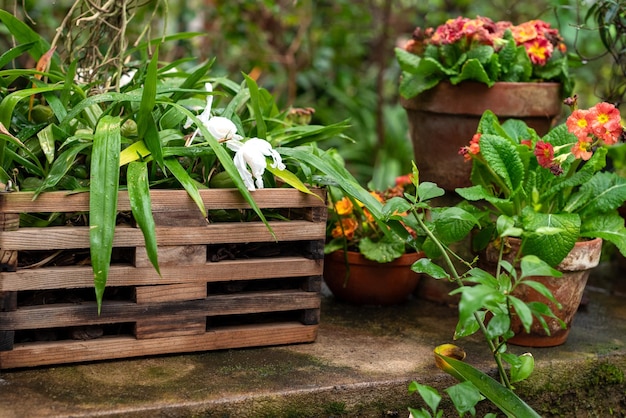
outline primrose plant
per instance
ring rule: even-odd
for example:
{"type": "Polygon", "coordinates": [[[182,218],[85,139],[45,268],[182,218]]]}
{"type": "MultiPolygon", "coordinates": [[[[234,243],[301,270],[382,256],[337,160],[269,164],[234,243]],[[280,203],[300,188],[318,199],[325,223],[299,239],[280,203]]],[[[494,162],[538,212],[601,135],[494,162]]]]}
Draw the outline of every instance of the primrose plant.
{"type": "MultiPolygon", "coordinates": [[[[559,307],[558,302],[544,285],[533,280],[533,276],[558,276],[562,274],[536,256],[526,256],[512,263],[504,259],[501,251],[494,271],[489,271],[476,267],[477,260],[466,261],[452,250],[450,244],[464,239],[479,222],[476,210],[469,204],[461,204],[455,207],[436,207],[431,204],[432,200],[443,195],[445,190],[430,182],[419,183],[419,173],[414,164],[412,176],[414,191],[407,191],[403,197],[393,197],[383,207],[382,212],[386,222],[397,234],[402,234],[407,224],[417,232],[417,239],[405,233],[403,238],[425,252],[427,256],[417,261],[412,267],[413,271],[430,275],[436,279],[452,281],[458,285],[452,294],[461,294],[458,309],[459,318],[454,335],[455,340],[472,335],[479,331],[483,334],[487,347],[497,366],[497,379],[493,378],[464,362],[465,354],[462,349],[452,344],[445,344],[435,348],[435,359],[438,367],[458,379],[460,383],[446,390],[460,415],[468,413],[474,415],[476,403],[486,398],[510,417],[535,417],[540,416],[513,392],[513,384],[527,378],[533,372],[534,362],[531,354],[516,355],[507,351],[507,340],[514,336],[510,322],[515,316],[521,322],[525,330],[529,330],[534,317],[544,325],[546,317],[556,318],[548,306],[542,303],[526,303],[515,296],[515,288],[528,285],[559,307]]],[[[431,411],[424,409],[410,409],[413,417],[440,417],[444,413],[438,409],[441,397],[434,388],[414,382],[409,389],[418,392],[430,407],[431,411]]],[[[502,238],[512,229],[503,216],[496,225],[502,238]]]]}

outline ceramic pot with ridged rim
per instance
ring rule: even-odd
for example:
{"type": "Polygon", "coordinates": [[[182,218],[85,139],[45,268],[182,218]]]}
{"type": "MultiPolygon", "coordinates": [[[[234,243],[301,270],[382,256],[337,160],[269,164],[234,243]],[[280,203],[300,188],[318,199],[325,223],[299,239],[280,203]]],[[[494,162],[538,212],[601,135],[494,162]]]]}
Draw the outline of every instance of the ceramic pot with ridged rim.
{"type": "MultiPolygon", "coordinates": [[[[516,335],[507,341],[511,344],[530,347],[551,347],[560,345],[566,342],[576,313],[581,302],[590,271],[599,264],[602,247],[603,240],[598,238],[591,240],[579,241],[556,269],[563,273],[562,277],[549,277],[537,276],[530,279],[544,284],[563,307],[558,308],[529,286],[518,286],[513,295],[526,302],[537,301],[547,304],[555,315],[565,322],[566,328],[562,328],[557,320],[550,318],[545,318],[551,335],[547,335],[540,323],[535,319],[532,324],[529,333],[525,332],[520,321],[514,316],[512,320],[512,329],[516,335]]],[[[498,255],[498,250],[491,245],[486,252],[486,261],[494,268],[498,255]]],[[[510,238],[508,240],[511,247],[509,254],[514,254],[519,248],[520,239],[510,238]]]]}
{"type": "Polygon", "coordinates": [[[425,255],[421,252],[415,253],[406,253],[396,260],[386,263],[379,263],[367,259],[358,252],[352,251],[345,252],[341,250],[326,255],[324,261],[324,280],[330,290],[337,299],[348,303],[360,305],[377,305],[388,306],[405,302],[415,289],[420,279],[420,275],[411,270],[411,265],[425,255]]]}

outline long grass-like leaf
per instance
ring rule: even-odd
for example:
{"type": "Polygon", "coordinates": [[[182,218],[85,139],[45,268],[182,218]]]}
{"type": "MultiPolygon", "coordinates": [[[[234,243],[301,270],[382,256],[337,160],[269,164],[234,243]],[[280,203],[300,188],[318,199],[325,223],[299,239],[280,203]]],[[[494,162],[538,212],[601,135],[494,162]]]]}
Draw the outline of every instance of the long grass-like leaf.
{"type": "Polygon", "coordinates": [[[38,187],[33,196],[34,201],[42,192],[55,187],[71,168],[78,154],[84,149],[91,145],[90,143],[83,143],[81,144],[76,144],[59,155],[54,161],[48,174],[39,187],[38,187]]]}
{"type": "Polygon", "coordinates": [[[483,395],[496,405],[497,407],[509,417],[522,418],[538,418],[541,416],[511,390],[507,388],[483,372],[464,362],[450,357],[435,353],[451,370],[447,372],[455,376],[459,376],[464,379],[473,383],[483,395]]]}
{"type": "Polygon", "coordinates": [[[248,89],[250,92],[250,102],[254,116],[256,124],[256,135],[257,137],[265,139],[267,135],[267,129],[265,121],[263,115],[260,101],[261,101],[259,89],[257,83],[253,79],[248,76],[244,74],[244,75],[248,89]]]}
{"type": "Polygon", "coordinates": [[[0,123],[7,127],[10,126],[11,119],[16,105],[22,100],[29,98],[34,95],[56,90],[62,90],[64,87],[60,85],[32,88],[20,90],[14,92],[4,97],[0,105],[0,123]]]}
{"type": "Polygon", "coordinates": [[[33,47],[37,43],[33,42],[32,42],[22,44],[10,49],[4,53],[0,57],[0,68],[3,68],[16,58],[20,56],[24,52],[28,50],[33,47]]]}
{"type": "Polygon", "coordinates": [[[181,165],[176,158],[168,158],[164,160],[166,166],[176,178],[196,204],[205,218],[207,217],[206,209],[198,190],[197,184],[189,175],[181,165]]]}
{"type": "Polygon", "coordinates": [[[138,111],[137,120],[138,134],[144,141],[158,165],[162,167],[164,166],[162,147],[153,114],[153,111],[156,103],[157,85],[157,78],[158,48],[157,48],[148,66],[147,74],[144,81],[143,91],[140,106],[138,111]]]}
{"type": "Polygon", "coordinates": [[[119,185],[119,153],[121,141],[120,118],[116,116],[104,115],[96,127],[92,152],[90,187],[90,247],[98,314],[100,314],[102,305],[102,299],[109,271],[113,240],[115,230],[117,211],[117,201],[119,185]]]}
{"type": "MultiPolygon", "coordinates": [[[[13,37],[20,43],[36,43],[33,47],[29,49],[29,52],[34,59],[37,60],[50,49],[50,44],[43,38],[23,22],[4,10],[0,9],[0,19],[5,25],[13,37]]],[[[59,70],[59,58],[55,55],[52,60],[50,68],[52,70],[59,70]]]]}
{"type": "Polygon", "coordinates": [[[156,236],[156,228],[151,208],[151,201],[149,187],[148,170],[146,162],[131,162],[128,167],[127,174],[127,185],[130,204],[133,216],[144,236],[145,246],[148,257],[158,274],[161,275],[158,262],[158,250],[156,236]]]}

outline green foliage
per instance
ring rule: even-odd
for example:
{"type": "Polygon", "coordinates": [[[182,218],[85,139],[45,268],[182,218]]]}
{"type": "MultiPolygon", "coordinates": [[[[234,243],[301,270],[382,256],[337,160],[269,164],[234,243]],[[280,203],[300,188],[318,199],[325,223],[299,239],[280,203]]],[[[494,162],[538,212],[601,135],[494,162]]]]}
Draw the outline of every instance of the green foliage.
{"type": "MultiPolygon", "coordinates": [[[[117,190],[128,188],[134,216],[143,232],[149,257],[158,272],[154,223],[149,209],[148,188],[184,188],[205,217],[207,212],[198,190],[210,186],[212,174],[224,172],[263,222],[271,229],[263,212],[259,209],[233,160],[233,151],[219,142],[207,128],[207,120],[218,115],[232,121],[243,140],[254,137],[264,137],[268,145],[283,149],[306,146],[339,136],[348,125],[343,121],[327,126],[314,124],[300,125],[298,109],[280,111],[273,96],[249,77],[240,84],[226,77],[211,75],[212,61],[201,64],[180,61],[165,63],[159,60],[160,43],[156,42],[150,59],[143,62],[130,60],[134,76],[120,86],[120,91],[99,91],[73,78],[75,67],[61,64],[45,72],[26,69],[0,70],[0,121],[4,126],[0,134],[0,174],[5,185],[10,182],[15,188],[35,190],[35,197],[51,190],[90,191],[90,237],[95,289],[99,310],[106,283],[116,219],[117,190]],[[19,78],[25,79],[27,88],[8,87],[19,78]],[[199,115],[196,109],[205,109],[199,115]]],[[[304,192],[311,193],[304,181],[315,184],[312,175],[341,176],[333,181],[340,186],[344,185],[358,196],[360,187],[347,171],[329,173],[299,165],[299,158],[309,159],[310,153],[289,157],[288,167],[271,167],[264,171],[265,183],[274,187],[276,178],[304,192]]],[[[43,44],[33,40],[34,33],[28,32],[27,43],[16,45],[6,57],[14,58],[26,53],[36,53],[36,46],[43,44]]],[[[9,30],[23,31],[18,21],[1,14],[9,30]]],[[[135,53],[142,55],[147,51],[138,48],[135,53]]],[[[99,80],[103,85],[111,80],[99,80]]]]}
{"type": "Polygon", "coordinates": [[[565,124],[557,126],[541,139],[533,130],[520,121],[509,120],[501,124],[491,111],[486,111],[479,125],[480,141],[480,153],[472,154],[473,162],[471,177],[473,187],[457,189],[457,193],[466,200],[488,203],[494,216],[507,215],[513,221],[511,236],[521,236],[525,255],[536,255],[553,266],[558,264],[581,238],[602,238],[613,243],[626,255],[626,229],[618,217],[617,210],[626,200],[626,179],[613,172],[604,171],[608,147],[600,142],[587,162],[575,157],[571,151],[578,140],[575,134],[569,132],[565,124]],[[536,156],[535,151],[540,142],[547,144],[554,152],[550,167],[536,156]],[[550,170],[560,170],[562,174],[550,170]]]}

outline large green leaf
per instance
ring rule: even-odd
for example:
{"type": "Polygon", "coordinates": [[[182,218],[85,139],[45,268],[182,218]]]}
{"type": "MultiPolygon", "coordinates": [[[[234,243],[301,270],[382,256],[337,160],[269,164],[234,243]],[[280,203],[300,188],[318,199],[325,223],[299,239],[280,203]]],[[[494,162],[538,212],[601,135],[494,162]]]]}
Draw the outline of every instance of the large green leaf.
{"type": "Polygon", "coordinates": [[[158,261],[158,250],[156,236],[156,227],[152,213],[147,164],[146,162],[132,162],[128,165],[127,174],[127,183],[128,193],[131,209],[133,216],[144,236],[145,246],[148,257],[156,271],[160,276],[160,271],[158,261]]]}
{"type": "Polygon", "coordinates": [[[441,354],[435,353],[438,356],[451,368],[453,372],[459,375],[464,379],[474,384],[482,394],[497,406],[507,417],[516,418],[540,418],[539,414],[513,392],[483,372],[464,362],[441,354]]]}
{"type": "Polygon", "coordinates": [[[537,213],[527,206],[522,213],[522,223],[525,229],[523,240],[524,244],[523,251],[524,255],[536,255],[551,266],[555,266],[559,264],[571,250],[580,236],[581,218],[576,214],[551,214],[537,213]]]}
{"type": "Polygon", "coordinates": [[[110,266],[110,262],[117,215],[117,206],[119,182],[119,153],[121,141],[120,124],[120,117],[106,115],[101,119],[96,128],[91,159],[90,198],[90,214],[89,218],[90,226],[90,247],[98,314],[101,312],[102,300],[110,266]]]}
{"type": "Polygon", "coordinates": [[[486,162],[500,179],[503,184],[508,188],[509,193],[511,193],[520,187],[524,179],[524,166],[515,145],[510,141],[504,137],[488,134],[483,134],[480,139],[480,151],[486,162]]]}

